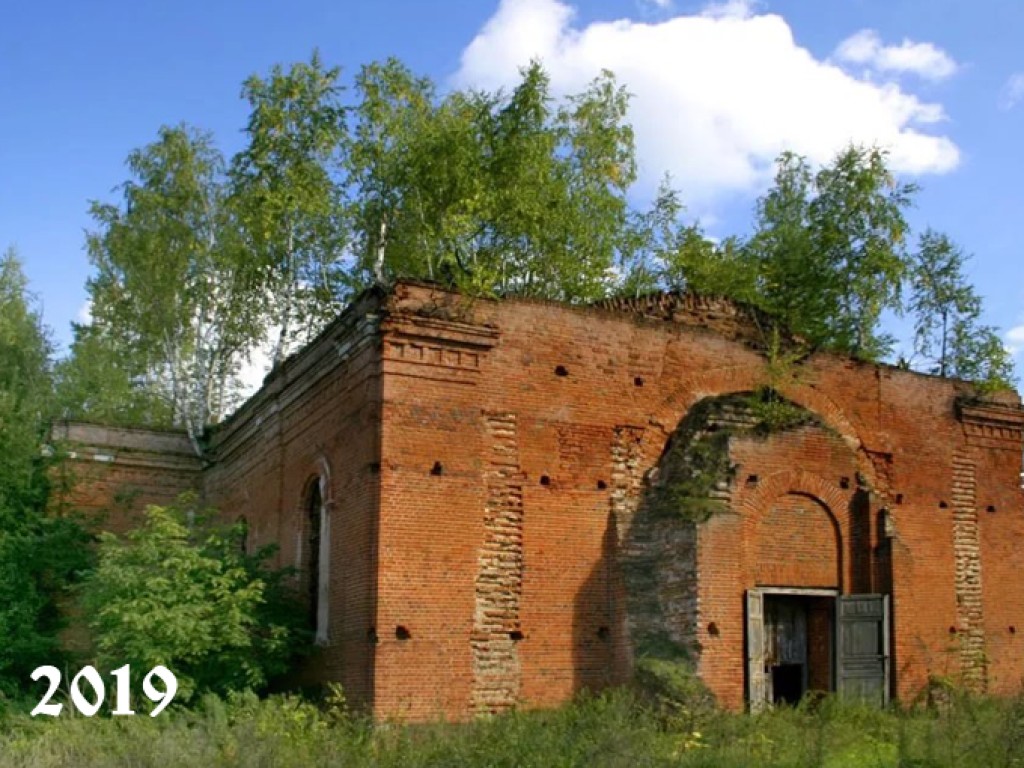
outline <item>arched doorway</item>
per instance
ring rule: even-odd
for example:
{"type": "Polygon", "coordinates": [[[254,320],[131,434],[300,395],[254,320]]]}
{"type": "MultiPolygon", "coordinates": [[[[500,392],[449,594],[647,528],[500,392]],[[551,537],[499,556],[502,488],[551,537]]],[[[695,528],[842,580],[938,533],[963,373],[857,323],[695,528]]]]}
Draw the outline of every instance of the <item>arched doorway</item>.
{"type": "Polygon", "coordinates": [[[780,700],[795,700],[809,690],[838,690],[876,698],[880,703],[887,698],[887,598],[869,593],[878,537],[857,523],[870,518],[871,510],[861,508],[872,487],[859,450],[815,413],[777,396],[769,412],[749,391],[706,398],[695,403],[671,434],[658,461],[645,476],[638,503],[625,528],[620,561],[626,589],[631,651],[635,656],[689,664],[725,706],[739,708],[745,701],[754,709],[776,700],[771,689],[777,687],[780,700]]]}

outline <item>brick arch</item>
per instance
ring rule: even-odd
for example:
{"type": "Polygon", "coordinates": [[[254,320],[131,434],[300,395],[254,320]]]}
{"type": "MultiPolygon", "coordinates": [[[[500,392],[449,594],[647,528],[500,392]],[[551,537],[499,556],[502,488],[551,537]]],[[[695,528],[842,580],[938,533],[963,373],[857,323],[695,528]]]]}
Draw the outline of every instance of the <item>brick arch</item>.
{"type": "MultiPolygon", "coordinates": [[[[322,453],[316,458],[304,484],[300,502],[300,541],[310,546],[316,542],[317,552],[310,551],[305,555],[306,563],[296,562],[299,569],[308,564],[309,589],[315,590],[315,594],[311,594],[312,628],[315,634],[315,644],[327,645],[329,641],[328,634],[331,566],[330,559],[333,498],[330,463],[322,453]],[[318,530],[314,532],[310,526],[312,518],[318,522],[318,530]],[[311,509],[315,501],[318,505],[318,510],[311,509]]],[[[301,548],[297,548],[297,561],[303,560],[301,548]]]]}
{"type": "Polygon", "coordinates": [[[759,583],[783,586],[846,588],[850,537],[849,500],[840,489],[812,473],[801,470],[787,470],[769,475],[751,492],[742,495],[736,507],[749,529],[749,561],[757,573],[759,583]],[[796,496],[808,500],[816,512],[812,518],[786,519],[795,512],[778,502],[796,496]],[[824,522],[828,532],[821,526],[824,522]]]}
{"type": "Polygon", "coordinates": [[[750,515],[756,518],[768,503],[785,494],[794,494],[807,496],[817,500],[829,510],[843,509],[848,503],[848,499],[841,489],[815,474],[802,470],[785,470],[771,474],[759,482],[756,488],[740,491],[739,509],[745,516],[750,515]]]}
{"type": "MultiPolygon", "coordinates": [[[[764,386],[764,365],[741,365],[696,372],[682,379],[655,408],[652,423],[671,425],[667,431],[672,432],[695,404],[706,398],[755,391],[764,386]]],[[[797,383],[778,387],[779,394],[817,416],[838,435],[854,453],[858,469],[867,480],[871,489],[882,492],[887,490],[880,482],[875,466],[867,455],[858,431],[833,399],[814,387],[797,383]]]]}

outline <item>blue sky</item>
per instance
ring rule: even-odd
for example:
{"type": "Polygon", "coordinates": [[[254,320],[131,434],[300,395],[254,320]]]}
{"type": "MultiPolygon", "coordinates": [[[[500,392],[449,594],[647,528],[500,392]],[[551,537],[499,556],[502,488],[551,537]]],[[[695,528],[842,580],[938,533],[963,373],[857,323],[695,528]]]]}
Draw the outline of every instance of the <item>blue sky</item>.
{"type": "Polygon", "coordinates": [[[902,176],[923,186],[910,219],[918,230],[928,225],[948,233],[971,253],[970,275],[986,301],[987,321],[1001,328],[1024,364],[1024,184],[1024,48],[1020,44],[1024,7],[1018,0],[771,0],[714,4],[681,0],[466,0],[363,2],[320,0],[146,3],[108,0],[87,3],[62,1],[6,6],[0,26],[0,246],[16,245],[57,341],[64,343],[85,302],[84,283],[89,271],[83,245],[89,199],[115,200],[114,187],[126,179],[124,160],[130,150],[153,140],[160,125],[185,121],[213,132],[227,155],[239,149],[247,110],[239,97],[241,80],[274,64],[307,59],[314,47],[349,77],[359,65],[391,55],[447,86],[505,86],[532,55],[544,59],[557,92],[577,92],[602,66],[614,70],[631,91],[642,176],[634,196],[645,199],[662,173],[669,170],[694,216],[716,237],[747,230],[755,198],[769,180],[771,158],[786,147],[823,161],[850,139],[886,144],[902,176]]]}

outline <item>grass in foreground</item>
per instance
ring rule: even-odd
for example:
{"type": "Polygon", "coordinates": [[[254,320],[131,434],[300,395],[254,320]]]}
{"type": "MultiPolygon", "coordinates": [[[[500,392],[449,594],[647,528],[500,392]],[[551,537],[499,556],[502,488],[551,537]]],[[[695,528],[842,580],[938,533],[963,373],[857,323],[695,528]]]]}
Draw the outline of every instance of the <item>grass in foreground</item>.
{"type": "Polygon", "coordinates": [[[192,710],[171,710],[157,717],[31,719],[21,714],[0,714],[0,764],[1,768],[96,767],[263,766],[278,768],[321,766],[400,766],[404,768],[470,766],[559,768],[563,767],[730,766],[892,766],[911,768],[1024,766],[1024,696],[1014,700],[957,698],[942,711],[927,710],[882,712],[831,700],[796,708],[784,708],[753,716],[708,711],[696,713],[681,708],[669,715],[644,706],[626,691],[614,691],[547,712],[520,712],[463,725],[375,726],[337,706],[322,709],[292,696],[260,700],[246,693],[223,700],[209,696],[192,710]]]}

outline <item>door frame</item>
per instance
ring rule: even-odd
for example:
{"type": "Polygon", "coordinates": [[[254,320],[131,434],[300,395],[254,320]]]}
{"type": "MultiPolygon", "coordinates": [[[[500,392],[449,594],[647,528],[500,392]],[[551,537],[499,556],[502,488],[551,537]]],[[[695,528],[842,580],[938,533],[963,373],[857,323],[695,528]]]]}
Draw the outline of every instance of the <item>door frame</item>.
{"type": "MultiPolygon", "coordinates": [[[[765,681],[763,644],[764,638],[764,598],[771,596],[814,597],[827,597],[837,601],[842,594],[839,588],[811,588],[759,586],[746,590],[745,598],[746,611],[744,633],[744,642],[746,653],[747,669],[746,692],[748,709],[752,712],[761,711],[767,704],[765,697],[766,685],[765,681]],[[760,640],[763,649],[756,651],[750,647],[752,633],[760,640]],[[751,619],[757,623],[758,628],[751,632],[751,619]],[[759,693],[759,698],[755,698],[754,693],[759,693]]],[[[832,688],[836,688],[836,653],[833,647],[830,657],[832,688]]],[[[836,641],[834,636],[832,642],[834,646],[836,641]]]]}

